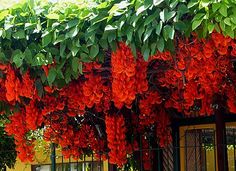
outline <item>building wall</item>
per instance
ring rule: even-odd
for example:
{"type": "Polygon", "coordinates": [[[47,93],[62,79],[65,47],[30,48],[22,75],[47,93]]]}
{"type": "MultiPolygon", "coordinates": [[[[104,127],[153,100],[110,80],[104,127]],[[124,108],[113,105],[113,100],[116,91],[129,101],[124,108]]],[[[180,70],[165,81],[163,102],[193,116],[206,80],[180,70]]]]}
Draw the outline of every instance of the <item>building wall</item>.
{"type": "MultiPolygon", "coordinates": [[[[32,166],[35,165],[51,165],[50,154],[51,156],[50,151],[46,152],[39,150],[38,152],[37,150],[35,157],[35,161],[31,163],[22,163],[17,157],[17,160],[14,169],[11,169],[7,168],[7,171],[31,171],[32,166]]],[[[57,157],[56,158],[56,162],[57,164],[61,164],[62,162],[62,158],[59,156],[62,156],[60,151],[59,148],[56,152],[57,157]]],[[[72,163],[83,162],[83,160],[78,160],[78,161],[71,158],[71,160],[67,159],[63,159],[63,163],[65,164],[68,163],[72,163]]],[[[108,171],[108,163],[109,162],[105,161],[103,163],[103,171],[108,171]]],[[[86,157],[85,160],[87,162],[93,161],[91,157],[86,157]]],[[[47,168],[49,167],[45,166],[43,167],[47,168]]],[[[93,160],[95,160],[94,158],[93,160]]]]}

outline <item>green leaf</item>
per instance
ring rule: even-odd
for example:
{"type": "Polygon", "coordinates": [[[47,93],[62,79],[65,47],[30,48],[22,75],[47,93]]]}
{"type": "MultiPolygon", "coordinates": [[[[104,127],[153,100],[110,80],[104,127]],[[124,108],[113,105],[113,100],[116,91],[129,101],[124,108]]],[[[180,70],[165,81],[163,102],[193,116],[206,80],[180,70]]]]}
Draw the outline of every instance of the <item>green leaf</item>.
{"type": "Polygon", "coordinates": [[[184,14],[188,13],[189,11],[188,7],[186,5],[182,4],[178,6],[178,13],[182,16],[184,14]]]}
{"type": "Polygon", "coordinates": [[[63,41],[61,44],[60,42],[60,56],[63,58],[65,58],[66,55],[65,54],[66,45],[63,41]]]}
{"type": "Polygon", "coordinates": [[[156,6],[160,5],[163,1],[164,3],[164,0],[153,0],[153,5],[156,6]]]}
{"type": "Polygon", "coordinates": [[[0,29],[0,38],[3,34],[3,30],[4,31],[1,27],[0,29]]]}
{"type": "Polygon", "coordinates": [[[165,26],[164,26],[163,30],[164,28],[163,33],[164,38],[167,42],[168,38],[173,39],[174,37],[175,31],[173,26],[167,25],[165,26]]]}
{"type": "Polygon", "coordinates": [[[59,35],[53,43],[53,45],[57,45],[56,44],[61,42],[65,40],[65,35],[61,34],[62,35],[59,35]]]}
{"type": "Polygon", "coordinates": [[[35,82],[35,86],[37,90],[39,97],[42,97],[43,96],[44,90],[42,83],[40,80],[41,79],[37,79],[35,82]]]}
{"type": "Polygon", "coordinates": [[[230,29],[232,28],[228,26],[226,26],[225,31],[228,36],[230,36],[233,40],[234,38],[234,30],[230,29]]]}
{"type": "Polygon", "coordinates": [[[154,20],[157,19],[158,15],[159,17],[158,12],[156,9],[156,12],[151,15],[150,15],[145,19],[144,26],[148,25],[149,24],[154,20]]]}
{"type": "Polygon", "coordinates": [[[236,16],[232,15],[230,18],[233,23],[236,24],[236,16]]]}
{"type": "Polygon", "coordinates": [[[161,21],[165,22],[166,21],[167,9],[164,9],[164,10],[160,12],[160,17],[161,21]]]}
{"type": "Polygon", "coordinates": [[[107,25],[105,28],[105,31],[109,31],[118,29],[118,26],[107,25]]]}
{"type": "Polygon", "coordinates": [[[145,42],[150,36],[153,30],[153,28],[151,26],[149,29],[148,28],[144,34],[144,38],[143,42],[145,42]]]}
{"type": "Polygon", "coordinates": [[[52,19],[59,20],[59,15],[55,13],[51,13],[45,16],[49,19],[52,19]]]}
{"type": "Polygon", "coordinates": [[[171,9],[172,10],[176,8],[176,7],[179,3],[179,1],[174,1],[170,3],[169,6],[171,9]]]}
{"type": "Polygon", "coordinates": [[[24,25],[25,29],[26,30],[34,29],[36,27],[36,23],[25,23],[25,27],[24,25]]]}
{"type": "Polygon", "coordinates": [[[194,30],[202,23],[203,19],[199,20],[194,20],[192,24],[192,30],[194,30]]]}
{"type": "Polygon", "coordinates": [[[32,59],[32,54],[29,48],[27,47],[24,53],[25,59],[25,61],[29,64],[31,64],[33,60],[32,59]]]}
{"type": "Polygon", "coordinates": [[[53,62],[53,58],[51,52],[48,51],[46,57],[46,61],[45,59],[46,64],[52,64],[53,62]]]}
{"type": "Polygon", "coordinates": [[[166,19],[166,21],[168,21],[173,18],[176,14],[176,12],[174,11],[170,11],[172,12],[168,12],[165,17],[166,19]]]}
{"type": "Polygon", "coordinates": [[[133,43],[131,45],[130,44],[131,50],[135,58],[137,58],[137,55],[135,43],[133,43]]]}
{"type": "Polygon", "coordinates": [[[77,52],[78,54],[79,49],[76,45],[72,45],[72,47],[68,48],[71,50],[72,56],[76,56],[77,52]]]}
{"type": "Polygon", "coordinates": [[[151,56],[155,54],[157,50],[157,46],[156,48],[157,44],[156,42],[154,43],[152,43],[150,47],[151,49],[151,55],[150,53],[151,56]]]}
{"type": "Polygon", "coordinates": [[[144,52],[143,56],[145,61],[148,61],[150,53],[150,49],[148,48],[147,47],[144,51],[144,52]]]}
{"type": "Polygon", "coordinates": [[[73,27],[77,25],[78,25],[79,21],[76,17],[75,19],[70,20],[66,25],[65,29],[68,29],[73,27]]]}
{"type": "Polygon", "coordinates": [[[79,58],[75,57],[72,59],[72,70],[77,73],[78,72],[79,64],[79,58]]]}
{"type": "Polygon", "coordinates": [[[208,29],[209,33],[212,33],[215,27],[216,26],[212,23],[208,23],[208,29]]]}
{"type": "Polygon", "coordinates": [[[221,32],[221,30],[217,22],[215,25],[215,29],[217,32],[221,32]]]}
{"type": "Polygon", "coordinates": [[[88,54],[89,52],[89,50],[86,45],[82,45],[81,48],[82,51],[88,54]]]}
{"type": "Polygon", "coordinates": [[[17,68],[21,67],[21,66],[23,63],[24,57],[25,57],[23,53],[20,51],[18,52],[17,50],[17,54],[16,52],[13,57],[13,61],[16,65],[17,68]]]}
{"type": "Polygon", "coordinates": [[[15,26],[13,24],[5,23],[4,28],[6,31],[15,26]]]}
{"type": "Polygon", "coordinates": [[[181,32],[185,32],[185,31],[187,28],[185,23],[181,21],[177,22],[176,22],[174,26],[175,26],[175,29],[181,31],[181,32]]]}
{"type": "Polygon", "coordinates": [[[169,39],[168,40],[165,44],[165,49],[166,49],[171,52],[173,53],[175,50],[174,41],[173,41],[169,39]]]}
{"type": "Polygon", "coordinates": [[[212,6],[213,13],[214,13],[220,8],[221,4],[219,3],[213,3],[212,6]]]}
{"type": "Polygon", "coordinates": [[[57,75],[57,72],[55,68],[53,67],[51,67],[48,74],[47,78],[49,86],[52,86],[52,84],[55,80],[57,75]]]}
{"type": "Polygon", "coordinates": [[[199,13],[195,15],[193,19],[193,21],[202,19],[205,15],[205,13],[199,13]]]}
{"type": "Polygon", "coordinates": [[[2,21],[9,13],[9,11],[8,10],[4,10],[0,12],[0,21],[2,21]]]}
{"type": "Polygon", "coordinates": [[[4,62],[8,61],[8,60],[3,52],[0,52],[0,61],[4,62]]]}
{"type": "Polygon", "coordinates": [[[104,49],[107,50],[108,48],[108,44],[107,39],[100,39],[99,42],[100,46],[104,49]]]}
{"type": "Polygon", "coordinates": [[[82,62],[91,62],[91,60],[86,53],[80,53],[80,57],[82,62]]]}
{"type": "Polygon", "coordinates": [[[82,76],[83,72],[83,66],[82,62],[79,62],[79,67],[78,65],[79,69],[79,72],[82,76]]]}
{"type": "MultiPolygon", "coordinates": [[[[137,16],[142,13],[148,8],[149,8],[149,6],[143,5],[141,6],[137,9],[136,16],[137,14],[137,16]]],[[[151,5],[151,4],[150,3],[150,5],[151,5]]]]}
{"type": "Polygon", "coordinates": [[[114,40],[116,39],[116,35],[113,31],[113,33],[108,34],[108,42],[110,43],[114,40]]]}
{"type": "Polygon", "coordinates": [[[199,3],[199,1],[193,0],[192,0],[188,3],[187,7],[188,5],[188,8],[192,8],[193,7],[199,3]]]}
{"type": "Polygon", "coordinates": [[[71,80],[71,69],[68,67],[67,67],[65,75],[65,82],[68,84],[71,80]]]}
{"type": "Polygon", "coordinates": [[[209,6],[210,2],[209,0],[201,0],[200,5],[201,9],[203,7],[204,8],[209,6]]]}
{"type": "Polygon", "coordinates": [[[138,36],[140,41],[142,41],[142,36],[144,32],[145,29],[144,24],[143,26],[142,24],[138,30],[138,36]]]}
{"type": "Polygon", "coordinates": [[[72,38],[76,36],[78,34],[79,30],[77,26],[73,28],[68,32],[66,33],[65,38],[72,38]]]}
{"type": "Polygon", "coordinates": [[[219,10],[220,14],[224,16],[225,17],[227,17],[227,6],[224,4],[222,4],[219,10]]]}
{"type": "Polygon", "coordinates": [[[159,35],[160,35],[162,29],[163,23],[161,20],[160,22],[156,27],[156,34],[159,35]]]}
{"type": "Polygon", "coordinates": [[[25,37],[25,31],[24,30],[20,30],[16,32],[12,35],[13,38],[18,39],[24,39],[25,37]]]}
{"type": "Polygon", "coordinates": [[[35,55],[33,59],[32,66],[36,66],[47,65],[49,62],[46,58],[44,54],[40,53],[39,53],[35,55]]]}
{"type": "Polygon", "coordinates": [[[99,46],[97,45],[93,45],[92,47],[91,45],[90,51],[90,55],[89,53],[90,57],[94,58],[98,55],[99,51],[99,46]]]}
{"type": "Polygon", "coordinates": [[[229,26],[231,26],[231,23],[230,18],[225,18],[224,21],[225,24],[229,26]]]}
{"type": "Polygon", "coordinates": [[[110,46],[112,50],[112,51],[116,51],[117,45],[116,41],[112,41],[111,43],[110,41],[110,46]]]}
{"type": "Polygon", "coordinates": [[[157,43],[157,47],[160,52],[163,52],[164,48],[164,40],[161,36],[157,43]]]}
{"type": "Polygon", "coordinates": [[[220,26],[223,32],[224,30],[225,32],[225,24],[223,20],[221,21],[220,22],[220,26]]]}
{"type": "Polygon", "coordinates": [[[127,42],[131,42],[133,35],[132,37],[133,33],[133,28],[132,27],[128,27],[128,29],[126,31],[127,38],[127,42]]]}
{"type": "Polygon", "coordinates": [[[50,44],[52,40],[52,36],[51,32],[46,31],[42,36],[42,46],[45,47],[48,45],[49,45],[49,42],[50,44]]]}

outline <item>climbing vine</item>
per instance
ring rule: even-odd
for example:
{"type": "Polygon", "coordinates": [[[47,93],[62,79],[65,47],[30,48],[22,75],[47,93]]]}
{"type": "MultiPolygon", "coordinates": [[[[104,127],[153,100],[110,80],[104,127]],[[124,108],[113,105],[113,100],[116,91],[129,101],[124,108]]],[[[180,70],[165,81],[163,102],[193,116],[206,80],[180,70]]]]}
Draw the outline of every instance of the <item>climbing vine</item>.
{"type": "MultiPolygon", "coordinates": [[[[110,163],[123,167],[131,158],[135,158],[135,151],[139,150],[141,145],[145,148],[158,147],[164,147],[171,142],[171,120],[177,116],[191,116],[212,115],[217,108],[219,96],[226,99],[226,112],[236,113],[235,93],[235,71],[234,64],[236,53],[234,14],[235,4],[229,5],[229,1],[192,1],[188,2],[175,0],[145,1],[138,0],[128,1],[111,1],[102,2],[96,1],[79,5],[71,4],[45,4],[35,1],[30,1],[0,12],[0,100],[3,105],[1,112],[3,116],[8,113],[10,122],[6,124],[5,130],[9,136],[14,136],[18,157],[25,162],[30,162],[34,160],[34,146],[36,138],[31,136],[32,132],[42,130],[42,139],[57,144],[62,148],[62,153],[66,158],[71,157],[77,159],[84,154],[89,155],[94,152],[96,158],[109,159],[110,163]]],[[[145,170],[151,170],[151,163],[147,159],[153,158],[153,153],[142,153],[145,170]]]]}

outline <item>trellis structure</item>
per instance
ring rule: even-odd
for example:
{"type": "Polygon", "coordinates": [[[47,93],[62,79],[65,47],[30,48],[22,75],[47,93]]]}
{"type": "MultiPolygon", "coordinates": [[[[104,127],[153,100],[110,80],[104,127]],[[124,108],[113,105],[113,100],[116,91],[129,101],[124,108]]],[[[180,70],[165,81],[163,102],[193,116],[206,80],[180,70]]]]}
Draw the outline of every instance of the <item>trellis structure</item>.
{"type": "MultiPolygon", "coordinates": [[[[149,170],[156,171],[204,171],[212,170],[213,171],[219,170],[226,171],[233,171],[236,167],[236,116],[231,114],[224,114],[224,119],[219,121],[225,125],[222,129],[226,132],[220,135],[217,131],[218,128],[215,116],[195,118],[174,118],[172,125],[172,133],[173,143],[163,148],[158,147],[153,143],[151,134],[145,136],[149,143],[154,145],[149,148],[145,148],[141,146],[139,150],[134,151],[134,155],[136,155],[136,162],[133,169],[139,171],[145,171],[145,162],[151,165],[150,166],[149,170]],[[142,156],[146,153],[150,154],[146,160],[142,160],[142,156]],[[220,141],[222,143],[216,143],[220,141]]],[[[100,167],[94,168],[92,162],[90,167],[91,171],[102,171],[102,163],[101,159],[97,161],[100,167]]],[[[115,165],[109,165],[109,171],[113,171],[120,170],[115,165]]],[[[59,156],[62,160],[58,165],[67,165],[63,161],[63,156],[59,156]]],[[[56,162],[52,160],[52,168],[56,169],[56,162]]],[[[52,150],[52,157],[57,156],[52,150]]],[[[80,171],[79,166],[74,170],[80,171]]],[[[131,170],[129,166],[124,170],[131,170]]],[[[86,161],[84,156],[82,162],[86,161]]],[[[94,160],[92,155],[92,160],[89,160],[90,162],[94,160]]]]}
{"type": "MultiPolygon", "coordinates": [[[[77,5],[73,4],[43,4],[30,0],[29,2],[0,12],[0,111],[10,122],[4,122],[6,132],[15,138],[16,148],[19,158],[25,162],[34,160],[34,142],[38,137],[43,138],[47,141],[60,146],[64,158],[79,158],[80,156],[93,154],[98,159],[109,160],[109,163],[125,169],[132,168],[143,170],[169,169],[167,165],[173,161],[172,169],[177,168],[178,154],[176,143],[171,149],[172,138],[177,143],[176,136],[171,136],[171,126],[178,128],[179,119],[196,118],[203,116],[211,116],[214,120],[216,128],[215,146],[218,160],[216,167],[219,171],[227,170],[225,118],[227,113],[236,113],[236,69],[235,65],[236,53],[235,29],[236,25],[235,13],[236,9],[236,2],[227,0],[217,1],[208,0],[187,2],[172,0],[150,1],[135,0],[131,1],[94,1],[77,5]],[[158,161],[160,165],[155,165],[154,161],[158,161]],[[173,153],[173,160],[169,157],[173,153]]],[[[192,148],[195,152],[195,166],[202,160],[197,159],[201,142],[200,133],[188,132],[189,138],[193,134],[198,137],[193,140],[186,138],[186,148],[194,142],[197,148],[192,148]]],[[[192,169],[190,162],[186,169],[192,169]]],[[[52,162],[57,154],[52,154],[52,162]]]]}

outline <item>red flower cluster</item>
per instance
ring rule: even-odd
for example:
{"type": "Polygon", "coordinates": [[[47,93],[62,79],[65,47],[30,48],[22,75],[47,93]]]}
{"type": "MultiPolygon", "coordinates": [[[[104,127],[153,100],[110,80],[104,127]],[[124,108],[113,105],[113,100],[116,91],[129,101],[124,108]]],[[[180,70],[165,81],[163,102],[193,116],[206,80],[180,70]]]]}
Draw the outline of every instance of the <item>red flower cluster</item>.
{"type": "Polygon", "coordinates": [[[213,107],[212,109],[214,95],[217,93],[224,94],[225,86],[226,85],[227,71],[230,65],[232,67],[230,60],[230,54],[235,53],[231,51],[233,50],[232,39],[224,36],[218,33],[213,33],[209,39],[207,40],[204,39],[200,40],[194,35],[191,39],[178,39],[178,47],[175,55],[171,58],[163,58],[161,59],[156,57],[155,59],[166,61],[171,64],[169,68],[164,72],[163,76],[159,80],[161,86],[166,87],[171,90],[171,97],[167,99],[165,107],[169,108],[173,107],[180,112],[184,112],[185,114],[189,114],[193,112],[197,112],[201,115],[209,114],[207,115],[213,114],[213,107]]]}
{"type": "Polygon", "coordinates": [[[112,67],[112,96],[114,103],[117,108],[122,108],[124,104],[126,107],[131,108],[132,103],[135,98],[136,93],[135,88],[135,80],[136,66],[135,59],[132,53],[130,48],[123,43],[119,43],[119,47],[116,51],[112,53],[111,63],[112,67]]]}
{"type": "Polygon", "coordinates": [[[26,116],[25,117],[26,127],[30,130],[36,130],[40,125],[41,127],[41,125],[43,121],[43,117],[42,113],[37,106],[37,101],[35,100],[31,100],[29,104],[25,106],[25,112],[26,116]]]}
{"type": "Polygon", "coordinates": [[[169,127],[171,123],[170,122],[169,117],[166,112],[162,109],[160,109],[160,113],[159,111],[157,118],[157,122],[156,133],[159,140],[159,145],[161,148],[167,146],[165,145],[169,145],[172,141],[172,138],[170,129],[169,127]]]}
{"type": "Polygon", "coordinates": [[[155,124],[154,123],[156,119],[157,114],[155,109],[157,106],[158,105],[162,103],[162,98],[159,94],[158,92],[148,92],[143,96],[143,100],[142,98],[139,103],[140,115],[139,114],[140,124],[143,125],[147,126],[153,124],[155,124]]]}
{"type": "Polygon", "coordinates": [[[125,121],[123,115],[115,116],[108,116],[108,114],[105,118],[106,128],[107,137],[108,145],[109,150],[110,148],[109,157],[109,162],[113,164],[117,164],[119,166],[117,167],[122,167],[127,161],[127,151],[126,132],[125,121]]]}
{"type": "Polygon", "coordinates": [[[15,101],[20,101],[19,96],[20,93],[19,92],[21,91],[20,86],[21,85],[19,80],[16,76],[15,72],[12,68],[12,67],[9,66],[7,70],[5,85],[6,89],[6,97],[9,102],[11,102],[15,103],[15,101]]]}
{"type": "MultiPolygon", "coordinates": [[[[216,102],[214,98],[216,94],[226,97],[228,108],[230,112],[236,113],[236,90],[234,86],[236,83],[236,72],[231,60],[236,58],[236,41],[217,33],[213,33],[208,39],[199,39],[194,35],[187,39],[176,38],[176,55],[169,52],[157,53],[149,58],[149,62],[145,62],[138,51],[136,60],[133,55],[130,48],[123,43],[119,43],[118,49],[112,53],[110,65],[108,56],[105,63],[101,65],[97,62],[83,64],[83,74],[63,88],[45,86],[43,96],[39,98],[36,92],[34,80],[30,76],[29,71],[22,75],[19,71],[11,66],[4,65],[0,64],[0,72],[4,74],[0,81],[0,99],[11,106],[11,109],[20,108],[21,113],[15,113],[10,117],[11,123],[7,125],[6,129],[9,135],[14,135],[21,160],[32,159],[33,151],[33,146],[27,145],[33,142],[26,139],[26,134],[31,130],[35,130],[44,124],[45,130],[44,134],[45,140],[50,140],[60,145],[63,150],[63,154],[67,157],[72,156],[77,159],[87,148],[94,151],[97,157],[107,158],[103,153],[107,144],[110,150],[109,154],[110,162],[116,164],[121,168],[127,161],[127,155],[133,151],[126,139],[126,134],[131,135],[137,140],[138,135],[147,133],[151,126],[156,125],[156,137],[159,141],[159,145],[163,147],[171,141],[170,131],[169,127],[170,123],[170,119],[165,110],[171,108],[186,115],[196,114],[203,115],[213,113],[213,107],[216,102]],[[92,122],[98,123],[98,119],[105,116],[107,139],[99,136],[92,122]],[[118,108],[122,114],[112,115],[118,108]],[[95,112],[95,117],[87,115],[91,111],[95,112]],[[107,73],[103,73],[105,69],[107,73]],[[132,127],[127,131],[126,129],[132,127]]],[[[144,167],[148,170],[151,166],[147,160],[152,158],[152,154],[143,152],[143,160],[147,162],[144,167]]],[[[46,76],[50,66],[43,66],[46,76]]],[[[147,145],[147,140],[143,138],[142,142],[147,145]]],[[[104,127],[104,122],[100,124],[104,127]]]]}
{"type": "Polygon", "coordinates": [[[10,116],[11,123],[7,124],[5,129],[8,135],[14,135],[15,143],[17,147],[16,148],[17,153],[18,151],[18,156],[22,162],[32,162],[34,157],[34,150],[33,141],[31,140],[27,140],[26,135],[26,133],[30,130],[26,128],[25,120],[26,120],[24,112],[23,113],[19,112],[18,113],[14,113],[14,115],[10,116]]]}
{"type": "Polygon", "coordinates": [[[51,113],[55,111],[62,111],[64,109],[65,105],[65,100],[64,98],[59,96],[60,97],[56,97],[52,95],[49,94],[47,95],[43,98],[42,97],[41,101],[43,104],[42,115],[44,116],[51,113]]]}
{"type": "Polygon", "coordinates": [[[90,75],[86,75],[87,80],[84,83],[82,88],[84,100],[85,105],[89,108],[91,108],[95,105],[93,104],[99,104],[101,102],[103,95],[104,97],[103,88],[102,79],[100,75],[88,74],[90,75]]]}
{"type": "Polygon", "coordinates": [[[136,62],[130,48],[123,43],[119,43],[119,47],[116,51],[112,53],[111,63],[112,69],[112,96],[115,106],[120,109],[121,108],[125,105],[127,108],[131,108],[133,102],[136,96],[137,93],[142,94],[142,93],[147,91],[148,89],[148,83],[146,77],[147,74],[146,71],[148,63],[143,60],[143,58],[140,53],[138,53],[138,57],[136,62]]]}
{"type": "Polygon", "coordinates": [[[6,71],[6,79],[5,83],[6,91],[6,97],[8,101],[14,104],[16,101],[20,102],[20,96],[25,97],[32,99],[35,94],[36,94],[36,90],[34,84],[34,80],[31,79],[29,73],[30,72],[28,72],[22,76],[21,81],[20,80],[17,76],[15,72],[17,72],[10,66],[9,66],[6,71]]]}
{"type": "Polygon", "coordinates": [[[138,55],[136,62],[136,69],[135,78],[136,84],[135,82],[136,90],[136,94],[142,94],[148,91],[148,87],[147,72],[148,62],[144,61],[144,60],[143,56],[139,53],[137,53],[137,57],[138,55]]]}

